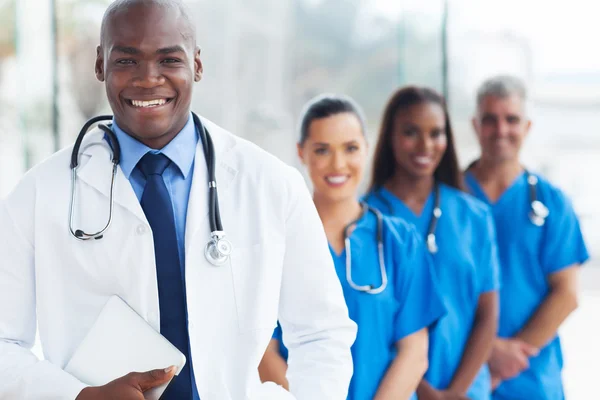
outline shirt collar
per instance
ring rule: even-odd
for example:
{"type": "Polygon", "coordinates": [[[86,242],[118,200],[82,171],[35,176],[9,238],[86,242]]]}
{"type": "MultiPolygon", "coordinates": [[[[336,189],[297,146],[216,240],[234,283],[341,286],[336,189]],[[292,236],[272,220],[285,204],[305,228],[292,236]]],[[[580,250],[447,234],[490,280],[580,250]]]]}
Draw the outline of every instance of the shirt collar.
{"type": "Polygon", "coordinates": [[[113,119],[112,124],[112,128],[118,140],[121,150],[121,159],[119,164],[126,178],[129,179],[133,170],[137,165],[140,159],[148,152],[158,152],[167,156],[177,167],[185,179],[190,172],[194,160],[198,139],[191,112],[189,118],[183,129],[163,148],[158,151],[152,149],[126,133],[121,129],[113,119]]]}

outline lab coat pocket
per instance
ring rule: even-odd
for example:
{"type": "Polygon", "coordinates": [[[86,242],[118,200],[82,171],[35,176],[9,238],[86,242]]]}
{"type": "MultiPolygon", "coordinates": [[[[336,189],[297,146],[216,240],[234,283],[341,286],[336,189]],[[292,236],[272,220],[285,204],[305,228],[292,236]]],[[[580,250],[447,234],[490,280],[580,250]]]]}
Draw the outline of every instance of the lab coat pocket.
{"type": "Polygon", "coordinates": [[[231,256],[231,263],[238,320],[238,325],[241,332],[260,329],[274,329],[276,325],[280,290],[283,256],[283,252],[279,246],[267,246],[263,243],[247,247],[234,249],[231,256]]]}

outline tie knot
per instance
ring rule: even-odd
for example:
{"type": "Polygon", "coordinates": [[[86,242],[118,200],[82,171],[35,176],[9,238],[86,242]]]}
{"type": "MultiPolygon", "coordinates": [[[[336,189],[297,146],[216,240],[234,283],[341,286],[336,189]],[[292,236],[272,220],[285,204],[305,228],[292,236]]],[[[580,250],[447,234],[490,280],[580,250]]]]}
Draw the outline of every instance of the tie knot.
{"type": "Polygon", "coordinates": [[[144,175],[147,177],[150,175],[162,175],[165,170],[169,165],[171,161],[168,157],[161,153],[156,154],[148,152],[142,157],[138,163],[138,166],[144,175]]]}

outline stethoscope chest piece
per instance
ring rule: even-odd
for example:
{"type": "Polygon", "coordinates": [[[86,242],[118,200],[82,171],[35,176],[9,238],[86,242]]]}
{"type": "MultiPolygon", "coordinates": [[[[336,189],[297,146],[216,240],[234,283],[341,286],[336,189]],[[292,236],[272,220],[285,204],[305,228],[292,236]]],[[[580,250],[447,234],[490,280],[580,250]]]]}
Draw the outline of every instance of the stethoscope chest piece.
{"type": "Polygon", "coordinates": [[[205,257],[212,265],[216,266],[220,266],[226,263],[232,251],[232,246],[230,242],[226,239],[219,235],[213,235],[211,239],[205,247],[205,257]]]}
{"type": "Polygon", "coordinates": [[[435,234],[431,233],[433,234],[428,234],[426,239],[428,251],[433,254],[437,253],[438,251],[437,243],[435,234]]]}
{"type": "Polygon", "coordinates": [[[432,218],[431,218],[426,237],[426,243],[428,251],[432,254],[438,253],[438,249],[436,237],[436,232],[437,224],[442,215],[442,210],[440,206],[440,194],[439,185],[436,183],[434,190],[435,200],[434,207],[432,213],[432,218]]]}
{"type": "Polygon", "coordinates": [[[527,182],[529,187],[530,207],[529,217],[532,223],[537,226],[540,227],[544,225],[545,221],[549,214],[549,210],[537,197],[537,190],[538,178],[534,175],[530,174],[526,169],[525,173],[527,174],[527,182]]]}
{"type": "Polygon", "coordinates": [[[538,181],[538,179],[536,176],[531,174],[527,171],[526,172],[527,176],[527,180],[528,184],[533,186],[537,185],[538,181]]]}
{"type": "Polygon", "coordinates": [[[547,207],[541,202],[535,199],[531,204],[530,218],[533,224],[537,226],[543,226],[545,223],[545,219],[549,216],[549,211],[547,207]]]}

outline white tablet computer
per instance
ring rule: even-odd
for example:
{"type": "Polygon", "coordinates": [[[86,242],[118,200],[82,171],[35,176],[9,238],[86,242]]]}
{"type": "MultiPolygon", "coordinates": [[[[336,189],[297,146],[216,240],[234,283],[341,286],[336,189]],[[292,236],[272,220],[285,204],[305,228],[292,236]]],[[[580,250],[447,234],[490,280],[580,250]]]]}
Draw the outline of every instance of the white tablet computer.
{"type": "MultiPolygon", "coordinates": [[[[166,368],[172,365],[176,367],[177,376],[187,361],[185,355],[153,328],[118,296],[112,296],[108,301],[90,330],[64,369],[81,381],[92,386],[100,386],[131,372],[144,372],[149,370],[166,368]]],[[[152,400],[158,400],[168,385],[168,383],[152,389],[145,393],[145,399],[152,400]]]]}

